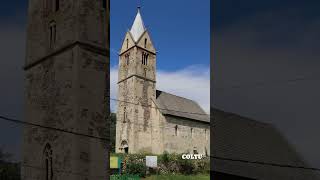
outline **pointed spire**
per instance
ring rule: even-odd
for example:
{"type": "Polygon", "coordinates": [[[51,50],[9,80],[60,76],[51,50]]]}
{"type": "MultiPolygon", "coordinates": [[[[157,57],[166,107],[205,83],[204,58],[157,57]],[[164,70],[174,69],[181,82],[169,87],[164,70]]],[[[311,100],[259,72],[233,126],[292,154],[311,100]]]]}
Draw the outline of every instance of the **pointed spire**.
{"type": "Polygon", "coordinates": [[[146,30],[140,13],[140,5],[138,8],[138,11],[133,24],[130,31],[134,39],[134,41],[136,41],[137,43],[137,41],[144,32],[146,30]]]}

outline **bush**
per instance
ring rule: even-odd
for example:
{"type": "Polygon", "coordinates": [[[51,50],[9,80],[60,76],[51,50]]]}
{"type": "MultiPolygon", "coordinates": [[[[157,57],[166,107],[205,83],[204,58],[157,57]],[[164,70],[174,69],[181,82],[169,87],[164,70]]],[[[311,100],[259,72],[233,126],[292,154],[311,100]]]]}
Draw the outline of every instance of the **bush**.
{"type": "MultiPolygon", "coordinates": [[[[208,156],[200,160],[192,160],[182,159],[182,154],[170,154],[165,151],[163,155],[158,155],[158,167],[155,171],[151,171],[151,174],[158,173],[163,175],[178,174],[190,175],[193,174],[210,174],[210,160],[208,156]]],[[[123,166],[122,173],[127,175],[129,174],[138,175],[141,177],[145,177],[147,168],[145,164],[145,156],[152,154],[143,153],[138,154],[111,154],[122,158],[123,162],[124,162],[123,166]]]]}

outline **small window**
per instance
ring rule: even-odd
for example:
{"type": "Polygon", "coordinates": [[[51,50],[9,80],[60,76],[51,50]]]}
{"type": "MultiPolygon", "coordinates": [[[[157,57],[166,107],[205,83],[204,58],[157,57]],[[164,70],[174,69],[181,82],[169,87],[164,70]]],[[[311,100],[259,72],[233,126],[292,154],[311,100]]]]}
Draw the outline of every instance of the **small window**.
{"type": "Polygon", "coordinates": [[[147,65],[148,63],[148,58],[149,54],[143,52],[142,55],[142,63],[143,65],[147,65]]]}
{"type": "Polygon", "coordinates": [[[123,121],[123,123],[126,123],[126,107],[124,107],[123,121]]]}
{"type": "Polygon", "coordinates": [[[175,128],[175,136],[178,136],[178,125],[176,125],[175,128]]]}
{"type": "Polygon", "coordinates": [[[56,41],[57,37],[56,26],[56,24],[53,20],[51,23],[50,21],[49,28],[49,45],[51,49],[54,45],[56,41]]]}
{"type": "Polygon", "coordinates": [[[198,154],[198,152],[195,148],[193,151],[193,154],[198,154]]]}
{"type": "Polygon", "coordinates": [[[56,12],[59,11],[60,4],[60,0],[55,0],[55,10],[56,12]]]}
{"type": "Polygon", "coordinates": [[[53,161],[52,159],[53,153],[51,147],[51,145],[50,144],[46,144],[45,148],[44,149],[44,159],[45,163],[44,161],[45,171],[45,179],[48,180],[52,180],[53,178],[53,169],[52,165],[53,161]]]}
{"type": "Polygon", "coordinates": [[[129,44],[128,39],[126,39],[126,46],[128,50],[128,46],[129,44]]]}
{"type": "Polygon", "coordinates": [[[147,38],[145,38],[144,47],[145,49],[147,46],[147,38]]]}

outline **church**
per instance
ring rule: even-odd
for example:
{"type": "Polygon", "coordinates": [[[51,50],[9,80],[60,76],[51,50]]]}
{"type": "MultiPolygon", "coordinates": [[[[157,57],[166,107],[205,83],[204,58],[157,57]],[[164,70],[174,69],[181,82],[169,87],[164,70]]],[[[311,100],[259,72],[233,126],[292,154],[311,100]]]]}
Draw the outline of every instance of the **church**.
{"type": "Polygon", "coordinates": [[[131,28],[126,34],[119,53],[118,92],[117,122],[116,125],[116,153],[144,153],[161,154],[165,152],[172,153],[186,153],[210,155],[210,118],[200,106],[195,101],[162,91],[156,89],[156,57],[157,53],[149,33],[145,26],[140,12],[140,7],[131,28]]]}

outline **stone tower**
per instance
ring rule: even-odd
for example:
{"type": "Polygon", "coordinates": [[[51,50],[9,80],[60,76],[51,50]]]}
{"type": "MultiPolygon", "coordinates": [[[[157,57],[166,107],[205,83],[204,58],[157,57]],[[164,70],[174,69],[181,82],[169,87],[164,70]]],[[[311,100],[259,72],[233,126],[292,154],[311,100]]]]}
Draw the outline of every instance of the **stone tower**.
{"type": "Polygon", "coordinates": [[[24,131],[23,157],[21,174],[23,180],[105,180],[108,163],[107,143],[107,116],[109,109],[109,102],[107,98],[109,94],[109,46],[109,22],[109,4],[108,0],[29,0],[27,39],[27,50],[25,66],[26,75],[25,120],[35,125],[25,126],[24,131]]]}
{"type": "Polygon", "coordinates": [[[148,31],[145,27],[141,16],[139,8],[131,29],[126,33],[119,55],[118,91],[117,125],[116,126],[116,152],[134,153],[143,152],[152,152],[152,125],[151,106],[153,106],[156,98],[156,51],[154,47],[148,31]]]}

